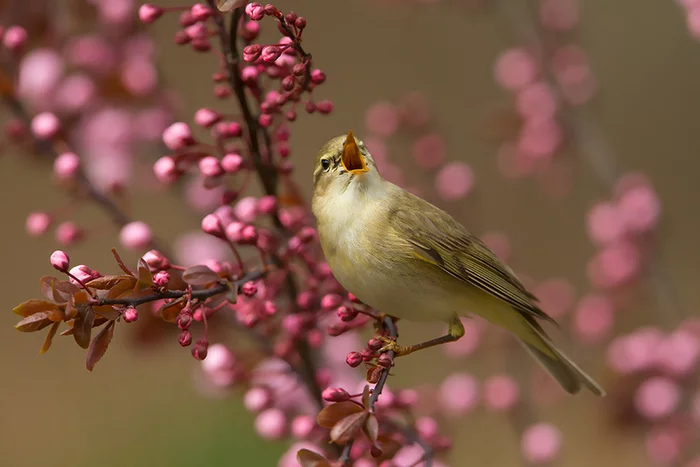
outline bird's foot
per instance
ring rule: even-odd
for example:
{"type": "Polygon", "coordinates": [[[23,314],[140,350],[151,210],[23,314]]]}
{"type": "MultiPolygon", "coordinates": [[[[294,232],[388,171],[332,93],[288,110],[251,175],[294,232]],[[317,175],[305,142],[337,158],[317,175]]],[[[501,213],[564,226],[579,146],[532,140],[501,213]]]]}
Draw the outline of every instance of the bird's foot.
{"type": "Polygon", "coordinates": [[[413,352],[413,348],[410,346],[400,346],[394,338],[383,336],[377,336],[377,338],[387,344],[378,350],[379,353],[383,353],[391,351],[394,352],[394,358],[407,355],[413,352]]]}
{"type": "MultiPolygon", "coordinates": [[[[383,332],[385,319],[389,316],[385,313],[381,312],[379,312],[376,317],[374,323],[374,328],[377,333],[379,333],[383,332]]],[[[392,320],[395,324],[399,319],[399,318],[391,317],[392,320]]]]}

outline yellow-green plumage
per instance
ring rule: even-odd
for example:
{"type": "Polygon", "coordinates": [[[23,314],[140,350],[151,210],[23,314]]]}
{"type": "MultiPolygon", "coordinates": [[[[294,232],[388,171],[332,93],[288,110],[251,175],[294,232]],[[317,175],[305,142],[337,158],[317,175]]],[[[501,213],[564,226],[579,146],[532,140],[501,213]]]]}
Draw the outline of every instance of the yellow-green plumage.
{"type": "Polygon", "coordinates": [[[538,308],[536,299],[507,267],[479,240],[448,214],[428,202],[381,178],[372,158],[360,140],[355,140],[369,170],[360,173],[347,170],[341,158],[346,137],[339,137],[330,141],[318,154],[314,176],[313,210],[317,220],[320,241],[332,271],[339,282],[362,301],[384,313],[411,321],[440,321],[451,323],[455,339],[461,337],[458,317],[475,314],[509,331],[519,338],[526,348],[569,393],[578,393],[582,384],[598,395],[604,395],[603,390],[570,360],[556,349],[537,320],[554,321],[538,308]]]}

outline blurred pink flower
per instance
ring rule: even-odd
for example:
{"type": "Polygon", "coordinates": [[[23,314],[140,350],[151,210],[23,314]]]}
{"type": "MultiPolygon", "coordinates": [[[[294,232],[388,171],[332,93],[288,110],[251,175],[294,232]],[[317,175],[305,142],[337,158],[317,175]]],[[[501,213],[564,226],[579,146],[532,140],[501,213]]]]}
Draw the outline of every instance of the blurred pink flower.
{"type": "Polygon", "coordinates": [[[519,396],[519,389],[518,385],[514,379],[507,375],[493,375],[483,382],[482,398],[485,405],[489,408],[493,410],[499,411],[511,409],[518,402],[519,396]]]}
{"type": "Polygon", "coordinates": [[[668,416],[676,409],[680,400],[681,390],[675,381],[665,377],[652,377],[643,382],[638,388],[635,395],[635,406],[639,412],[641,414],[649,419],[657,419],[668,416]]]}
{"type": "Polygon", "coordinates": [[[576,27],[579,21],[579,6],[577,0],[542,0],[540,3],[540,21],[545,28],[557,31],[567,31],[576,27]]]}
{"type": "Polygon", "coordinates": [[[641,267],[641,256],[639,251],[635,245],[628,241],[621,241],[605,247],[589,262],[588,269],[589,280],[598,287],[609,288],[614,288],[622,285],[632,279],[639,271],[641,267]]]}
{"type": "Polygon", "coordinates": [[[553,318],[557,319],[561,317],[569,311],[573,305],[574,301],[575,291],[570,282],[562,278],[552,278],[543,281],[536,286],[533,292],[540,300],[540,308],[553,318]]]}
{"type": "Polygon", "coordinates": [[[447,377],[440,386],[439,399],[445,415],[452,416],[460,416],[472,410],[478,402],[479,396],[479,389],[477,380],[471,375],[464,373],[456,373],[447,377]]]}
{"type": "Polygon", "coordinates": [[[622,212],[615,204],[608,202],[600,202],[592,207],[587,216],[587,224],[589,237],[596,243],[603,245],[615,242],[621,240],[625,233],[625,225],[622,212]]]}
{"type": "Polygon", "coordinates": [[[521,440],[521,447],[524,457],[531,462],[537,464],[550,462],[556,458],[561,448],[562,438],[560,431],[552,425],[547,423],[540,423],[529,426],[523,433],[521,440]]]}
{"type": "Polygon", "coordinates": [[[678,458],[681,453],[683,437],[679,430],[672,427],[667,427],[662,426],[658,427],[654,427],[647,435],[645,442],[647,454],[653,462],[662,465],[672,465],[678,458]]]}
{"type": "Polygon", "coordinates": [[[656,226],[661,212],[661,203],[652,187],[648,185],[641,185],[629,189],[623,193],[618,202],[619,212],[626,227],[631,230],[637,232],[644,232],[650,230],[656,226]]]}
{"type": "Polygon", "coordinates": [[[231,254],[230,250],[226,244],[218,239],[202,232],[196,232],[183,235],[176,240],[175,247],[176,255],[180,264],[186,267],[201,264],[207,260],[216,259],[220,260],[225,259],[229,259],[231,254]]]}
{"type": "Polygon", "coordinates": [[[529,53],[521,49],[509,49],[502,54],[497,60],[495,66],[494,73],[496,81],[504,88],[511,91],[521,89],[532,82],[535,78],[538,72],[537,67],[533,58],[529,53]]]}
{"type": "Polygon", "coordinates": [[[630,334],[616,337],[609,345],[607,354],[608,362],[613,369],[621,373],[630,373],[646,369],[654,364],[658,348],[663,338],[663,334],[656,328],[649,327],[639,329],[630,334]]]}
{"type": "Polygon", "coordinates": [[[472,170],[466,163],[460,162],[451,162],[442,167],[436,176],[435,181],[435,188],[439,195],[446,201],[457,201],[467,196],[473,188],[474,182],[474,175],[472,170]]]}
{"type": "Polygon", "coordinates": [[[418,138],[412,145],[412,154],[415,161],[418,166],[423,169],[435,169],[441,166],[446,161],[446,149],[443,137],[438,134],[433,133],[429,133],[418,138]]]}
{"type": "Polygon", "coordinates": [[[544,82],[535,82],[526,86],[517,93],[516,100],[516,107],[521,116],[527,119],[538,120],[548,120],[553,119],[557,110],[557,106],[556,99],[549,85],[544,82]]]}
{"type": "Polygon", "coordinates": [[[64,70],[64,63],[58,53],[51,49],[43,48],[38,48],[31,51],[24,57],[20,63],[17,81],[17,92],[19,96],[30,101],[31,105],[43,110],[48,109],[52,95],[56,88],[60,80],[64,70]]]}
{"type": "Polygon", "coordinates": [[[510,259],[511,253],[511,247],[509,238],[505,233],[497,231],[491,231],[483,234],[481,238],[484,243],[500,260],[506,262],[510,259]]]}
{"type": "Polygon", "coordinates": [[[614,307],[611,301],[605,296],[596,294],[589,294],[580,299],[575,309],[573,323],[575,332],[579,339],[584,342],[590,344],[599,343],[610,335],[614,322],[614,307]]]}
{"type": "Polygon", "coordinates": [[[255,427],[257,432],[263,439],[272,440],[277,440],[282,438],[286,434],[287,428],[287,423],[285,415],[282,410],[275,408],[269,408],[258,414],[255,420],[255,427]]]}
{"type": "Polygon", "coordinates": [[[365,114],[365,125],[369,132],[384,136],[391,136],[397,131],[399,124],[399,116],[395,105],[388,101],[380,101],[371,105],[367,110],[365,114]]]}

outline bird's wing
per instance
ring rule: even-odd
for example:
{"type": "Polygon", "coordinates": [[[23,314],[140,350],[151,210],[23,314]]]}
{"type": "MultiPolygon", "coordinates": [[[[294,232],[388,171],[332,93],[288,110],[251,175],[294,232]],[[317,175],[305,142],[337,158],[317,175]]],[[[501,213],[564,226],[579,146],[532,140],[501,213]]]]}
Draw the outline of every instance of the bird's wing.
{"type": "Polygon", "coordinates": [[[536,297],[527,290],[508,266],[504,265],[484,243],[470,233],[448,214],[429,203],[405,191],[404,196],[410,196],[413,200],[402,200],[390,208],[388,218],[390,226],[398,232],[400,237],[407,240],[419,258],[433,264],[452,276],[503,300],[527,316],[543,319],[556,324],[553,319],[539,309],[536,297]],[[412,205],[411,209],[401,208],[412,205]]]}

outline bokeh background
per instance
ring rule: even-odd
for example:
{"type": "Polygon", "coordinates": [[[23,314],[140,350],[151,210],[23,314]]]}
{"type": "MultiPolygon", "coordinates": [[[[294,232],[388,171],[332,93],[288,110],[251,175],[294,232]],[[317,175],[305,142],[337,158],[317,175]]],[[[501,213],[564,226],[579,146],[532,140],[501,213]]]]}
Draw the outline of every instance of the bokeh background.
{"type": "MultiPolygon", "coordinates": [[[[15,332],[12,308],[21,301],[40,296],[38,278],[53,273],[47,260],[55,245],[52,238],[29,239],[23,231],[27,212],[65,204],[50,182],[50,167],[22,153],[3,151],[0,178],[3,191],[0,254],[3,263],[0,326],[0,464],[11,467],[62,466],[273,466],[287,444],[262,441],[253,431],[252,416],[241,407],[240,394],[210,398],[196,389],[196,361],[172,339],[164,345],[136,347],[128,329],[120,325],[109,352],[92,374],[84,369],[84,351],[65,339],[57,338],[49,354],[38,355],[44,337],[15,332]]],[[[362,132],[365,110],[374,102],[417,90],[430,97],[439,130],[445,137],[450,159],[468,161],[476,175],[474,191],[467,201],[442,205],[477,234],[494,228],[508,233],[513,243],[515,268],[537,278],[560,276],[570,279],[580,292],[587,290],[585,263],[594,250],[585,233],[585,211],[607,194],[583,159],[575,161],[574,190],[565,198],[548,198],[533,180],[508,181],[498,174],[494,146],[483,137],[485,117],[492,108],[510,101],[493,80],[494,58],[515,41],[510,25],[498,9],[474,9],[468,2],[446,1],[427,4],[357,0],[351,2],[291,0],[277,6],[306,16],[305,46],[329,78],[318,93],[334,101],[335,110],[329,118],[302,116],[292,129],[297,180],[310,198],[313,155],[327,139],[351,130],[362,132]]],[[[613,2],[581,2],[581,41],[589,55],[600,87],[591,114],[604,131],[622,169],[642,170],[651,178],[664,204],[659,243],[663,267],[685,312],[697,314],[700,292],[697,282],[700,262],[699,159],[700,45],[687,32],[684,13],[675,2],[617,0],[613,2]]],[[[585,394],[537,415],[558,425],[566,436],[559,465],[569,467],[598,465],[647,466],[639,432],[618,430],[612,421],[610,404],[585,394]]],[[[171,43],[177,18],[167,16],[151,28],[158,45],[158,61],[168,85],[180,91],[185,116],[214,101],[208,79],[215,66],[213,54],[199,55],[171,43]]],[[[454,424],[455,442],[449,465],[517,466],[517,440],[502,418],[479,411],[454,424]]],[[[198,227],[197,219],[173,193],[147,191],[129,208],[134,217],[147,219],[167,241],[198,227]]],[[[479,362],[449,362],[437,348],[399,362],[392,383],[395,387],[442,376],[449,369],[478,367],[479,362]]],[[[69,249],[73,261],[104,269],[111,267],[109,248],[117,245],[116,233],[105,223],[86,243],[69,249]]],[[[657,322],[659,313],[669,313],[670,299],[658,300],[652,283],[641,283],[623,324],[657,322]]],[[[563,344],[605,387],[613,383],[602,363],[603,349],[581,348],[568,341],[563,344]]],[[[430,337],[441,328],[404,323],[401,336],[408,340],[430,337]]],[[[78,216],[94,225],[103,221],[100,212],[90,207],[78,216]]],[[[406,155],[395,152],[392,160],[408,164],[409,176],[421,180],[406,155]]],[[[4,2],[0,6],[11,11],[26,2],[4,2]]]]}

